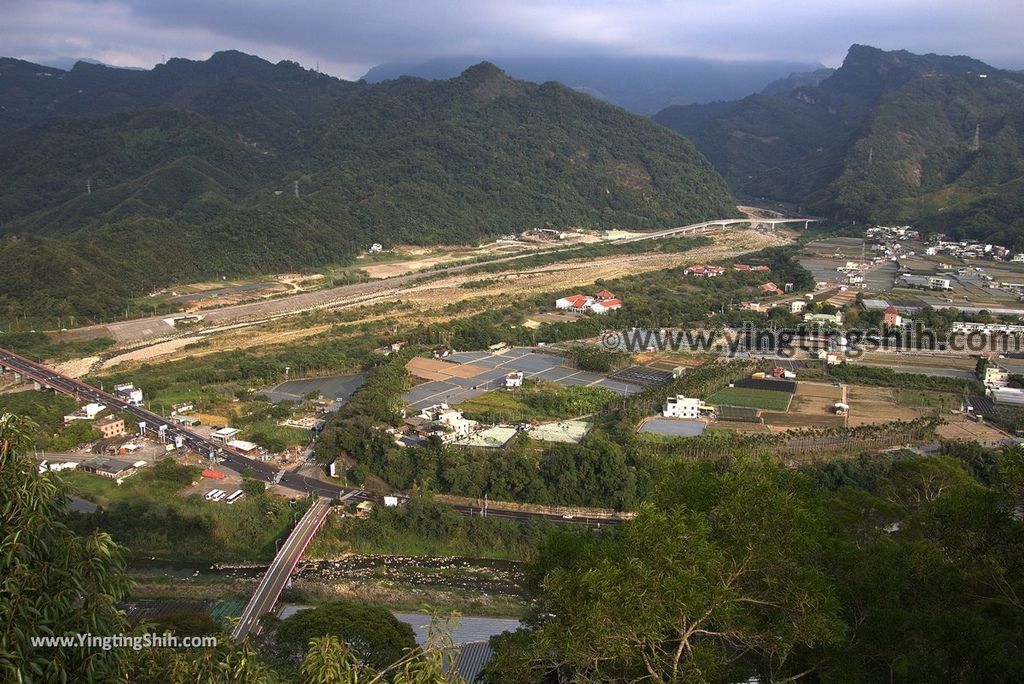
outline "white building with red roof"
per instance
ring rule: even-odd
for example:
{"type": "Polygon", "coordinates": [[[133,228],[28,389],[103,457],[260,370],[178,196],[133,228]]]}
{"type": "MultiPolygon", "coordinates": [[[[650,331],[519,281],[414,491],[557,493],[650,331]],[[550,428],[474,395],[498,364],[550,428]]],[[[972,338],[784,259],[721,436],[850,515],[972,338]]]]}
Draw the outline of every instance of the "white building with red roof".
{"type": "Polygon", "coordinates": [[[609,311],[621,308],[622,302],[616,298],[600,300],[591,304],[590,308],[593,313],[598,314],[603,314],[609,311]]]}
{"type": "Polygon", "coordinates": [[[581,294],[570,295],[556,300],[555,304],[556,309],[569,311],[577,313],[586,313],[603,314],[621,308],[622,302],[614,294],[607,290],[602,290],[593,297],[581,294]]]}
{"type": "Polygon", "coordinates": [[[711,265],[698,264],[684,268],[684,275],[693,275],[697,277],[717,277],[724,274],[726,270],[724,267],[711,265]]]}
{"type": "Polygon", "coordinates": [[[593,298],[582,294],[576,294],[558,299],[555,303],[556,309],[565,310],[581,313],[588,311],[594,300],[593,298]]]}

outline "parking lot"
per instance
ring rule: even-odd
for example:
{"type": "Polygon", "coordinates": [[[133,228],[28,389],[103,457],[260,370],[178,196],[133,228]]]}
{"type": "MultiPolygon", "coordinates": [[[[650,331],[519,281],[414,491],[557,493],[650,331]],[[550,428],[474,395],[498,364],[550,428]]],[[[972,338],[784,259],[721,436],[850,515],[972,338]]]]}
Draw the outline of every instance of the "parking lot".
{"type": "Polygon", "coordinates": [[[505,375],[513,371],[522,371],[526,379],[550,381],[569,386],[585,385],[603,387],[624,396],[634,395],[644,389],[638,384],[614,379],[601,374],[578,370],[564,366],[562,357],[528,348],[514,348],[497,353],[485,351],[455,353],[446,358],[446,362],[475,368],[471,377],[458,377],[454,375],[445,379],[434,379],[419,385],[407,392],[405,396],[406,403],[412,408],[421,409],[440,403],[452,405],[503,387],[505,375]]]}

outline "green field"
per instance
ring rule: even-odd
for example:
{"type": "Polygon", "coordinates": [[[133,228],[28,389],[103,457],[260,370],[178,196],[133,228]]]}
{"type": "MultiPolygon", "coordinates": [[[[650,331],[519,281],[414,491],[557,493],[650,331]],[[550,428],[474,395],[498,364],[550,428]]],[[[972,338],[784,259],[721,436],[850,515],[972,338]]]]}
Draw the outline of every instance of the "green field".
{"type": "Polygon", "coordinates": [[[777,411],[787,411],[792,395],[787,392],[733,387],[721,390],[706,399],[707,403],[713,405],[724,405],[755,408],[777,411]]]}

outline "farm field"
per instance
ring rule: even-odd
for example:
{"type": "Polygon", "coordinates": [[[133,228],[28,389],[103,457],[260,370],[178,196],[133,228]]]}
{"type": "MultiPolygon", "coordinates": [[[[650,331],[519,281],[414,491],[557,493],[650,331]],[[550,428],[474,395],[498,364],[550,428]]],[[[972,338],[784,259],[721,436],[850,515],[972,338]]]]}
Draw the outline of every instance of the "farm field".
{"type": "Polygon", "coordinates": [[[788,392],[733,387],[723,389],[708,397],[706,403],[713,405],[725,405],[746,407],[778,411],[787,411],[789,407],[791,396],[788,392]]]}

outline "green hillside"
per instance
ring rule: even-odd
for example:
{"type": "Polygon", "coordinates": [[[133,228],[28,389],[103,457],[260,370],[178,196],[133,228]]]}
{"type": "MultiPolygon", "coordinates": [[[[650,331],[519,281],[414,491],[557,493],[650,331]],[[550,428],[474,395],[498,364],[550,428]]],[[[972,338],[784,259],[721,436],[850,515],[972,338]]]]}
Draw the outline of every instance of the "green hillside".
{"type": "MultiPolygon", "coordinates": [[[[798,203],[807,211],[842,220],[883,222],[913,221],[925,228],[981,237],[1008,232],[996,215],[1007,214],[1019,221],[1006,206],[1014,203],[1011,183],[1024,177],[1024,79],[1020,74],[1002,71],[969,58],[890,52],[854,45],[841,68],[818,85],[773,95],[756,95],[737,102],[667,108],[654,117],[660,122],[692,138],[740,195],[798,203]]],[[[1024,233],[1017,232],[1006,244],[1024,247],[1024,233]]]]}
{"type": "Polygon", "coordinates": [[[38,99],[22,78],[13,94],[0,82],[0,98],[17,103],[0,120],[0,259],[18,266],[0,275],[0,319],[73,313],[93,320],[120,312],[126,299],[167,284],[205,277],[308,268],[348,260],[371,243],[475,243],[487,237],[541,225],[646,229],[672,226],[736,213],[729,191],[709,162],[686,140],[645,119],[553,83],[540,85],[513,80],[486,62],[447,82],[405,78],[373,85],[344,82],[285,63],[275,65],[238,53],[221,53],[206,62],[174,60],[147,73],[90,66],[43,78],[38,99]],[[64,87],[83,91],[84,104],[63,91],[64,87]]]}

